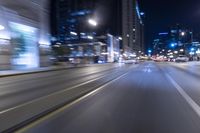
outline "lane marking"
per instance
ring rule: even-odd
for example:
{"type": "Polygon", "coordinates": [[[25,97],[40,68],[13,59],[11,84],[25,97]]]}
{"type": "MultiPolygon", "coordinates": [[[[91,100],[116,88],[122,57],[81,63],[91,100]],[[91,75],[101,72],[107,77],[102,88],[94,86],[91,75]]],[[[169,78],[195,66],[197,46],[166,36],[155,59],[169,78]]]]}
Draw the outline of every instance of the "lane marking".
{"type": "Polygon", "coordinates": [[[166,75],[168,79],[178,91],[180,94],[187,102],[196,113],[200,118],[200,106],[190,97],[178,83],[168,74],[166,74],[166,75]]]}
{"type": "Polygon", "coordinates": [[[93,79],[79,84],[65,89],[57,92],[53,93],[50,94],[39,98],[25,103],[11,108],[1,111],[0,110],[0,114],[1,116],[4,112],[5,113],[9,111],[12,111],[13,110],[27,105],[38,101],[52,96],[57,95],[58,95],[67,91],[69,91],[73,89],[77,88],[90,83],[94,81],[98,80],[104,77],[106,77],[106,75],[104,75],[93,79]]]}
{"type": "Polygon", "coordinates": [[[107,86],[115,82],[128,74],[130,72],[126,72],[126,73],[120,76],[119,77],[112,80],[101,86],[85,95],[66,105],[51,113],[45,116],[40,118],[32,123],[31,123],[28,125],[14,132],[17,133],[22,133],[26,132],[30,129],[49,119],[52,117],[53,117],[58,114],[63,112],[67,109],[73,106],[74,105],[79,103],[85,99],[91,96],[96,94],[107,86]]]}
{"type": "MultiPolygon", "coordinates": [[[[83,77],[95,75],[109,71],[116,70],[118,69],[118,67],[114,67],[114,69],[110,68],[102,71],[95,71],[89,74],[83,75],[79,77],[74,77],[71,79],[68,80],[74,80],[76,78],[83,78],[83,77]]],[[[0,96],[10,95],[16,93],[20,91],[16,91],[16,89],[8,93],[7,90],[8,89],[4,89],[0,88],[1,94],[0,92],[0,96]]],[[[6,83],[0,83],[0,85],[4,85],[7,86],[11,83],[15,84],[13,85],[20,84],[17,82],[24,82],[28,83],[26,82],[31,82],[32,79],[28,79],[30,80],[19,80],[14,82],[10,82],[10,81],[6,83]]],[[[50,80],[55,78],[53,77],[46,76],[41,78],[46,78],[50,80]]],[[[39,82],[35,80],[39,79],[37,78],[33,78],[34,82],[39,82]]],[[[58,73],[55,75],[50,75],[53,76],[57,76],[58,74],[58,73]]],[[[24,89],[21,90],[24,91],[24,89]]]]}
{"type": "Polygon", "coordinates": [[[144,71],[142,72],[148,73],[152,73],[152,70],[150,68],[146,68],[142,70],[144,71]]]}

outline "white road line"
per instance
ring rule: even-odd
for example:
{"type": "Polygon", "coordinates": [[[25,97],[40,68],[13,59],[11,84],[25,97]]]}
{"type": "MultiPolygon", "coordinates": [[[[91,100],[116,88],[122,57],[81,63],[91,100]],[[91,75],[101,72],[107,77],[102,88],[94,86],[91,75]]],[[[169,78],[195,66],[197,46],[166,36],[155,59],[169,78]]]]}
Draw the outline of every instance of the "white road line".
{"type": "Polygon", "coordinates": [[[178,83],[168,74],[166,74],[167,77],[170,82],[171,82],[181,95],[187,102],[197,114],[200,118],[200,106],[190,97],[178,83]]]}
{"type": "Polygon", "coordinates": [[[48,95],[41,97],[37,99],[36,99],[30,101],[16,106],[2,111],[0,111],[0,115],[1,115],[9,111],[13,110],[17,108],[23,107],[24,106],[35,102],[49,97],[54,95],[58,95],[67,91],[77,88],[92,82],[100,79],[106,76],[104,75],[93,79],[79,84],[65,89],[57,92],[52,93],[48,95]]]}
{"type": "Polygon", "coordinates": [[[48,119],[62,112],[68,108],[76,104],[89,97],[90,96],[97,94],[99,91],[103,89],[107,86],[115,82],[128,74],[130,72],[128,72],[122,75],[117,78],[114,79],[100,87],[92,91],[85,95],[70,103],[51,113],[43,117],[28,125],[21,129],[20,129],[14,133],[22,133],[26,132],[30,129],[38,125],[48,119]]]}

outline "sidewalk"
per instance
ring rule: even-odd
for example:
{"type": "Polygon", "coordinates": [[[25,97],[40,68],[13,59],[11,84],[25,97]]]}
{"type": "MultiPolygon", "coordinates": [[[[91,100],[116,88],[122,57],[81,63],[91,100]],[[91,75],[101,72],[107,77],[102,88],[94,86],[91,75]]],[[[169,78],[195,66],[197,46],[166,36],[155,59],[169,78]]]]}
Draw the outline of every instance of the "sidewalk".
{"type": "Polygon", "coordinates": [[[190,61],[192,62],[187,62],[188,65],[196,65],[200,66],[200,61],[190,61]]]}

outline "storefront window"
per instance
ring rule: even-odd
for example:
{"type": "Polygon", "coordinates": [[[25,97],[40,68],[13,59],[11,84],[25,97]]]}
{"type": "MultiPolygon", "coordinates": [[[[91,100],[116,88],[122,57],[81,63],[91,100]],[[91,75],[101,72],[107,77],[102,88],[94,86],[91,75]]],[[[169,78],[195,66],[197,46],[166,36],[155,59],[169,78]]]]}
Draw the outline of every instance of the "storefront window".
{"type": "Polygon", "coordinates": [[[11,42],[13,55],[12,58],[12,64],[17,68],[32,68],[39,67],[39,52],[37,41],[38,43],[37,38],[38,38],[37,33],[38,30],[36,28],[20,24],[11,22],[10,21],[9,25],[11,29],[11,42]]]}

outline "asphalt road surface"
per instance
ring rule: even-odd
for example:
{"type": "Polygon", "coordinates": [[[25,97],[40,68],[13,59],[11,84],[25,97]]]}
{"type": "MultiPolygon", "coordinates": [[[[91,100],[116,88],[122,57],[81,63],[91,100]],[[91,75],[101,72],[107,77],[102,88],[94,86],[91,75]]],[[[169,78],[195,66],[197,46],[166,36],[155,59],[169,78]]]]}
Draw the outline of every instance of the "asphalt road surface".
{"type": "MultiPolygon", "coordinates": [[[[108,66],[96,68],[83,68],[76,70],[71,70],[71,74],[75,76],[73,82],[80,80],[82,82],[89,80],[86,78],[94,78],[94,76],[104,75],[103,80],[113,77],[106,81],[98,80],[94,83],[87,86],[88,87],[94,86],[100,82],[104,83],[97,86],[89,93],[42,117],[38,119],[15,132],[22,133],[200,133],[200,71],[200,67],[196,66],[190,67],[186,66],[184,67],[180,64],[162,63],[146,62],[138,65],[108,66]],[[93,74],[89,76],[85,76],[88,69],[95,69],[93,74]],[[97,69],[99,73],[95,73],[97,69]]],[[[46,86],[51,86],[48,91],[41,91],[45,93],[37,93],[33,90],[27,91],[20,89],[23,93],[20,95],[28,94],[29,100],[54,91],[53,86],[55,86],[53,81],[61,72],[56,72],[51,77],[42,77],[52,81],[46,86]],[[35,96],[30,98],[31,94],[35,96]]],[[[65,79],[57,79],[56,82],[60,82],[57,87],[58,88],[69,86],[69,83],[64,83],[65,79]]],[[[28,97],[18,97],[23,102],[28,97]]],[[[13,106],[13,104],[9,104],[9,106],[2,106],[2,108],[13,106]]],[[[12,97],[14,96],[15,92],[10,95],[12,101],[13,101],[12,97]]],[[[66,76],[63,73],[63,78],[69,77],[72,78],[71,76],[66,76]]],[[[19,100],[15,104],[20,104],[19,100]]]]}
{"type": "Polygon", "coordinates": [[[4,78],[0,78],[0,112],[19,105],[32,100],[42,97],[61,90],[68,88],[87,81],[101,76],[105,76],[107,74],[113,74],[119,72],[125,71],[124,67],[125,68],[128,68],[129,66],[120,65],[116,64],[110,64],[106,65],[97,65],[90,67],[75,68],[63,70],[54,71],[41,73],[31,74],[27,74],[20,76],[15,76],[4,78]]]}

